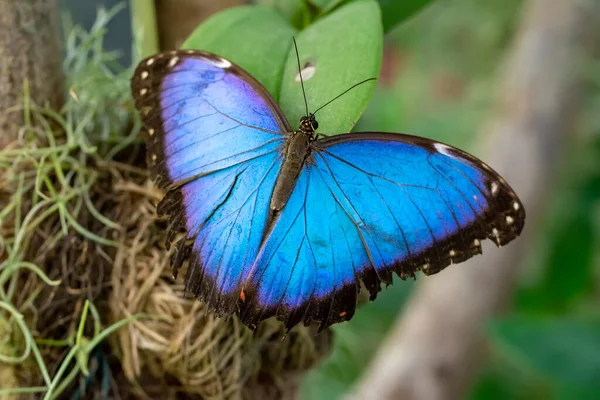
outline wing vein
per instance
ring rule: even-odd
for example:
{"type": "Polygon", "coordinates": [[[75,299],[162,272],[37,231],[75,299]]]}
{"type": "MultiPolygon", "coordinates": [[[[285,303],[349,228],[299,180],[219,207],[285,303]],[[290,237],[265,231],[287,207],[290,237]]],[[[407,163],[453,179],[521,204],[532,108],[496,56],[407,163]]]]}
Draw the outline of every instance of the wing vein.
{"type": "Polygon", "coordinates": [[[402,237],[407,251],[407,258],[411,258],[411,250],[407,240],[404,232],[394,213],[392,211],[379,190],[376,186],[374,182],[372,177],[368,177],[375,190],[392,217],[401,234],[402,237]]]}
{"type": "MultiPolygon", "coordinates": [[[[267,146],[271,144],[283,140],[281,139],[272,139],[272,140],[265,142],[260,145],[255,147],[235,154],[230,156],[224,157],[218,160],[212,161],[208,163],[198,167],[192,169],[180,174],[180,175],[171,179],[175,182],[182,176],[207,167],[211,165],[219,163],[229,159],[234,158],[247,153],[250,153],[267,146]]],[[[244,163],[269,154],[273,153],[275,151],[269,151],[267,152],[248,159],[240,161],[239,163],[233,164],[231,166],[244,163]]],[[[194,180],[202,176],[208,175],[208,173],[203,173],[192,177],[185,180],[187,182],[194,180]]],[[[199,159],[200,157],[190,160],[185,163],[189,163],[199,159]]],[[[219,169],[211,171],[209,172],[216,172],[225,168],[219,168],[219,169]]]]}
{"type": "MultiPolygon", "coordinates": [[[[191,123],[196,122],[204,118],[210,117],[219,114],[216,112],[212,113],[199,116],[190,120],[184,122],[168,130],[162,132],[165,136],[174,131],[181,128],[186,125],[191,123]]],[[[165,150],[176,142],[182,138],[186,136],[187,135],[180,135],[174,140],[166,146],[165,145],[165,150]]],[[[220,131],[219,133],[225,132],[233,128],[230,128],[224,131],[220,131]]],[[[205,139],[211,138],[213,136],[209,136],[204,138],[205,139]]]]}
{"type": "MultiPolygon", "coordinates": [[[[335,200],[338,205],[342,208],[354,225],[361,240],[370,262],[373,268],[376,269],[376,267],[370,250],[361,231],[359,226],[353,219],[350,214],[346,209],[341,203],[337,197],[330,188],[328,188],[332,196],[335,200]]],[[[352,205],[352,202],[348,198],[345,193],[341,188],[338,181],[336,180],[332,170],[327,161],[320,153],[319,155],[326,166],[332,179],[340,191],[344,196],[346,200],[350,205],[358,216],[360,219],[360,215],[352,205]]],[[[361,218],[361,222],[364,226],[364,220],[363,222],[361,218]]]]}
{"type": "MultiPolygon", "coordinates": [[[[437,247],[437,241],[429,224],[422,211],[416,203],[408,193],[404,190],[404,185],[392,180],[385,178],[385,177],[368,172],[358,167],[352,163],[348,162],[342,158],[335,155],[323,149],[324,152],[354,168],[361,172],[371,176],[374,176],[387,181],[396,185],[401,188],[403,192],[415,207],[424,221],[428,229],[433,242],[432,247],[437,247]]],[[[327,162],[325,162],[330,170],[330,168],[327,162]]],[[[421,186],[414,185],[420,188],[421,186]]]]}

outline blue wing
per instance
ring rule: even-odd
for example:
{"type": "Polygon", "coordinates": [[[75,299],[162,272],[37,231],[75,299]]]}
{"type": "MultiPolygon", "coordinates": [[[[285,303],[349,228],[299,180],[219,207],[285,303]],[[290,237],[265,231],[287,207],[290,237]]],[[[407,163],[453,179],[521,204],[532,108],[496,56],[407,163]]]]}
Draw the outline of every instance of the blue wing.
{"type": "Polygon", "coordinates": [[[402,278],[411,277],[419,270],[427,274],[435,273],[452,263],[461,262],[481,252],[481,239],[490,238],[499,246],[506,244],[519,234],[523,226],[525,215],[522,205],[514,192],[499,175],[473,156],[447,145],[408,135],[372,133],[342,135],[318,141],[314,145],[313,154],[300,176],[291,198],[274,225],[259,253],[245,287],[247,301],[242,308],[242,320],[252,325],[267,317],[276,316],[290,327],[299,322],[319,321],[322,328],[353,317],[361,279],[374,299],[380,290],[380,282],[391,283],[393,270],[402,278]]]}
{"type": "Polygon", "coordinates": [[[234,313],[242,284],[257,253],[262,238],[271,194],[281,163],[281,147],[291,129],[269,94],[258,82],[240,68],[216,55],[198,51],[177,51],[150,57],[140,63],[132,79],[132,91],[148,135],[148,161],[157,185],[168,193],[158,207],[159,214],[168,214],[170,223],[167,240],[169,246],[179,231],[186,230],[186,236],[179,241],[172,265],[175,275],[188,255],[190,260],[186,277],[186,288],[222,315],[234,313]],[[186,246],[186,241],[192,241],[192,246],[186,246]]]}

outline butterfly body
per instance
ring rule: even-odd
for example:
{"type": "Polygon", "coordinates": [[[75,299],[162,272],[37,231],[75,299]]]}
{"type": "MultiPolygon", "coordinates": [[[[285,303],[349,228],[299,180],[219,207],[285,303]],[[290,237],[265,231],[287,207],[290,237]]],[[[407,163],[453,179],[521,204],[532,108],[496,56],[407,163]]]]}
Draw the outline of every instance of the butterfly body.
{"type": "Polygon", "coordinates": [[[160,54],[141,61],[132,80],[132,91],[148,134],[148,159],[156,184],[167,192],[157,211],[169,217],[168,245],[181,230],[187,233],[177,242],[172,264],[175,274],[188,258],[186,288],[222,317],[236,313],[249,328],[274,315],[290,328],[299,323],[319,322],[321,328],[352,318],[362,282],[374,300],[383,283],[392,283],[392,272],[404,279],[420,271],[429,275],[481,252],[481,240],[490,239],[500,247],[517,237],[523,228],[525,212],[516,194],[498,174],[474,156],[448,145],[415,136],[390,133],[353,133],[321,138],[315,133],[318,125],[312,113],[301,119],[299,129],[294,131],[269,93],[243,69],[215,54],[188,50],[160,54]]]}
{"type": "Polygon", "coordinates": [[[300,130],[289,135],[286,141],[283,163],[279,174],[276,181],[270,206],[271,213],[274,215],[283,209],[292,193],[299,175],[307,160],[311,154],[311,137],[309,132],[300,130]]]}

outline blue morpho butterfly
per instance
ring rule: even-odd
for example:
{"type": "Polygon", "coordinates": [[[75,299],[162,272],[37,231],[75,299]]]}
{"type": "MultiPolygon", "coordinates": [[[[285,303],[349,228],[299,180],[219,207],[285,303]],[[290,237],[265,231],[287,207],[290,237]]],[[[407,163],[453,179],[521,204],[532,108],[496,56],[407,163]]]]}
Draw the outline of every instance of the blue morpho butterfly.
{"type": "Polygon", "coordinates": [[[262,85],[240,67],[219,56],[202,51],[182,50],[155,55],[140,62],[130,85],[148,135],[148,158],[156,184],[167,193],[158,206],[158,213],[169,216],[168,247],[182,229],[187,233],[177,244],[172,263],[175,276],[185,260],[189,258],[185,287],[220,316],[237,313],[244,324],[252,328],[268,317],[276,316],[289,329],[300,322],[320,322],[320,329],[353,318],[361,280],[374,300],[382,283],[391,284],[393,270],[404,280],[419,271],[429,275],[481,253],[481,240],[489,238],[501,247],[520,234],[526,215],[520,200],[502,177],[477,158],[451,146],[419,137],[392,133],[352,133],[319,139],[314,113],[301,118],[299,130],[294,131],[273,98],[262,85]]]}

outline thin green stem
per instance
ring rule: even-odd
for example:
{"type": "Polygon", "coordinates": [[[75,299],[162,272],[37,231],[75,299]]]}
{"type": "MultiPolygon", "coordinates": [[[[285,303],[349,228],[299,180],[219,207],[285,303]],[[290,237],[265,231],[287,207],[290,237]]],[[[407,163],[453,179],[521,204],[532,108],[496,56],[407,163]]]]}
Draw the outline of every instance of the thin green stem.
{"type": "Polygon", "coordinates": [[[145,0],[130,0],[132,21],[132,27],[134,39],[135,50],[134,55],[139,59],[149,56],[158,52],[159,48],[158,30],[155,6],[154,2],[145,0]]]}

